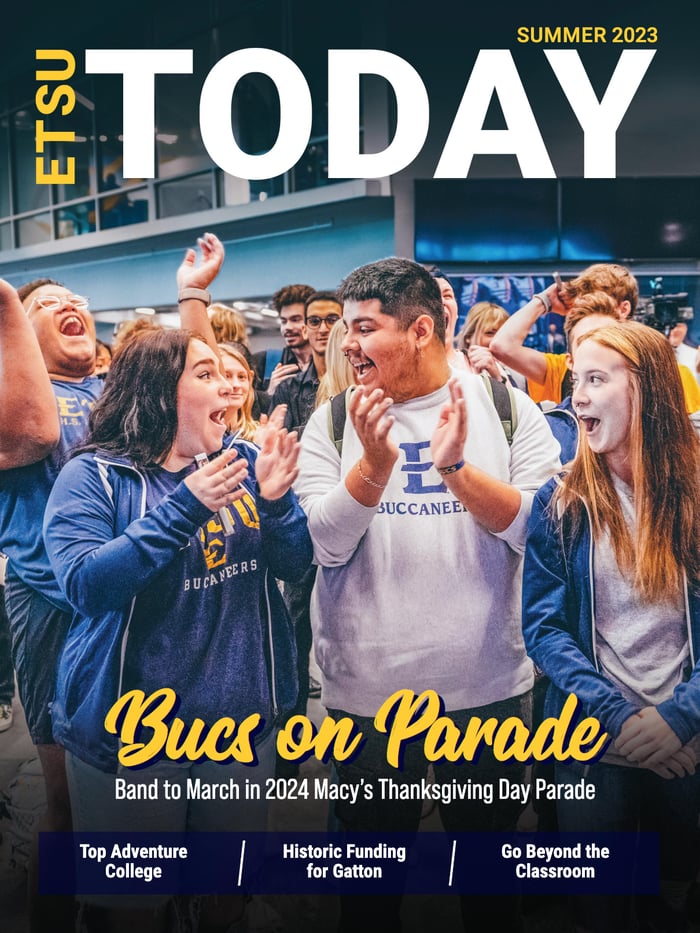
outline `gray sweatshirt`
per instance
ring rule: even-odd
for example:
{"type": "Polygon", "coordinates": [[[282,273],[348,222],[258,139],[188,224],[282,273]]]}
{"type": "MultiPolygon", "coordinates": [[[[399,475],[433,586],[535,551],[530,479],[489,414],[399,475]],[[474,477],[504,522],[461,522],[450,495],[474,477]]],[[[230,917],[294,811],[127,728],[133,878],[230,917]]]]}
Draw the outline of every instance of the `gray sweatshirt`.
{"type": "Polygon", "coordinates": [[[447,710],[471,708],[521,694],[533,686],[533,668],[525,653],[521,630],[521,559],[533,493],[559,469],[558,447],[541,412],[525,394],[516,390],[518,426],[509,448],[497,414],[479,376],[460,374],[468,409],[468,435],[464,450],[465,460],[521,491],[521,508],[509,527],[496,535],[477,523],[445,486],[430,459],[430,439],[449,395],[447,384],[432,394],[392,406],[392,437],[401,451],[378,507],[366,508],[351,497],[342,480],[363,453],[349,416],[346,422],[341,460],[329,435],[327,407],[315,411],[304,432],[299,477],[294,485],[307,516],[319,570],[311,606],[315,651],[324,679],[323,703],[361,716],[374,716],[382,702],[397,689],[435,690],[443,697],[447,710]]]}

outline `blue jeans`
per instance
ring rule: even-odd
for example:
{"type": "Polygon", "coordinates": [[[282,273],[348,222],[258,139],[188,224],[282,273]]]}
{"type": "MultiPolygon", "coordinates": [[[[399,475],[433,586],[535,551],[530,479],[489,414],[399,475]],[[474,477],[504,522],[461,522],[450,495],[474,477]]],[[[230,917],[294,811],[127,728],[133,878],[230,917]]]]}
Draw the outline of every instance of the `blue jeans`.
{"type": "Polygon", "coordinates": [[[0,586],[0,704],[10,704],[14,695],[14,669],[12,660],[10,627],[5,607],[4,586],[0,586]]]}
{"type": "Polygon", "coordinates": [[[17,577],[8,565],[5,586],[5,601],[12,639],[12,657],[17,677],[19,695],[25,714],[30,737],[35,745],[54,744],[50,707],[55,694],[58,666],[71,620],[71,614],[58,609],[38,592],[17,577]]]}
{"type": "MultiPolygon", "coordinates": [[[[692,883],[700,866],[700,832],[697,825],[700,812],[700,771],[682,778],[663,779],[647,769],[598,762],[588,766],[580,762],[569,765],[556,764],[556,779],[558,784],[574,784],[582,778],[596,787],[595,800],[560,800],[557,804],[559,827],[562,831],[611,832],[653,832],[658,834],[660,847],[660,881],[692,883]]],[[[633,898],[597,896],[575,898],[574,910],[578,920],[586,929],[618,933],[630,927],[633,922],[633,898]]],[[[658,899],[645,898],[643,906],[637,906],[638,919],[647,916],[653,911],[662,914],[667,910],[658,899]]],[[[656,922],[659,929],[673,928],[671,920],[656,922]]]]}

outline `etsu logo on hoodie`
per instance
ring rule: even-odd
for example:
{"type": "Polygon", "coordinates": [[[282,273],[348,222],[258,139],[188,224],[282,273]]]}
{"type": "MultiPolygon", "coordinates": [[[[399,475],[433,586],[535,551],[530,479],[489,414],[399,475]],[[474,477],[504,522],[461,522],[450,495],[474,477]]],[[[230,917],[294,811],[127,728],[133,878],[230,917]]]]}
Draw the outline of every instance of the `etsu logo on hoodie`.
{"type": "MultiPolygon", "coordinates": [[[[226,563],[226,540],[221,522],[218,515],[214,515],[206,524],[199,529],[199,537],[202,544],[207,569],[211,570],[226,563]]],[[[227,509],[228,514],[235,531],[243,526],[252,529],[259,529],[260,525],[259,517],[253,496],[246,492],[244,496],[227,509]]]]}

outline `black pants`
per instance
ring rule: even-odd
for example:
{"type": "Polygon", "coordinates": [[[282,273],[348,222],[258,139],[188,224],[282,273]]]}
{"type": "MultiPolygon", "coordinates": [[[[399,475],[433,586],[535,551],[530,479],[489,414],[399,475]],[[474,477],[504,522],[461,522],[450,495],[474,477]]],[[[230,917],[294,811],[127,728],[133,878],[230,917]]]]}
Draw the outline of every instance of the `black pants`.
{"type": "MultiPolygon", "coordinates": [[[[345,830],[352,832],[417,832],[423,803],[419,800],[382,800],[377,779],[391,777],[395,782],[414,783],[426,777],[429,764],[419,743],[408,743],[400,771],[390,767],[386,756],[387,736],[376,731],[372,719],[356,716],[336,709],[327,711],[335,719],[347,716],[356,723],[366,740],[359,755],[350,762],[334,762],[340,783],[372,785],[376,790],[370,801],[359,793],[356,802],[338,801],[335,806],[336,817],[345,830]]],[[[519,801],[495,799],[490,805],[480,800],[456,800],[449,804],[440,804],[440,817],[447,832],[510,832],[515,830],[523,805],[519,801]]],[[[400,933],[401,895],[385,896],[341,896],[341,914],[340,933],[400,933]]],[[[515,896],[461,896],[463,929],[477,933],[490,929],[512,933],[518,933],[522,928],[519,898],[515,896]]],[[[468,779],[495,784],[503,777],[515,782],[526,783],[526,766],[513,762],[498,762],[487,745],[476,763],[439,761],[435,766],[436,781],[466,783],[468,779]]],[[[447,714],[463,732],[472,716],[484,719],[494,717],[499,721],[515,715],[529,726],[532,712],[532,693],[475,708],[453,711],[447,714]]]]}
{"type": "Polygon", "coordinates": [[[10,628],[4,601],[4,586],[0,586],[0,704],[10,704],[13,698],[15,686],[14,681],[14,669],[12,660],[10,628]]]}

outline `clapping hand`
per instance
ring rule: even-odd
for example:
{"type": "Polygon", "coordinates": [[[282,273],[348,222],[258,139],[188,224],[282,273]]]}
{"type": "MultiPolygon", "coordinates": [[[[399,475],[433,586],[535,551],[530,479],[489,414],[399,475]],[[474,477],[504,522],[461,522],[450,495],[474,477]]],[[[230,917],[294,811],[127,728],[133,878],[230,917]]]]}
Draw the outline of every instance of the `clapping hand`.
{"type": "Polygon", "coordinates": [[[298,474],[298,459],[301,446],[296,432],[288,432],[284,427],[285,406],[277,406],[269,417],[263,416],[261,426],[256,435],[256,440],[261,449],[255,464],[255,472],[261,496],[268,500],[277,500],[288,492],[298,474]]]}
{"type": "Polygon", "coordinates": [[[436,468],[451,466],[463,460],[468,425],[466,404],[461,386],[458,379],[452,377],[448,384],[450,392],[450,401],[442,409],[437,426],[431,440],[431,457],[436,468]]]}
{"type": "Polygon", "coordinates": [[[383,389],[377,389],[367,392],[361,386],[352,393],[348,409],[348,413],[364,451],[362,458],[366,472],[371,476],[387,479],[398,457],[399,451],[390,434],[395,418],[387,413],[393,403],[393,399],[384,395],[383,389]]]}
{"type": "Polygon", "coordinates": [[[245,494],[245,490],[241,485],[248,475],[247,462],[244,458],[236,459],[238,455],[236,450],[224,450],[221,455],[211,460],[201,468],[188,475],[184,482],[195,497],[213,512],[230,505],[245,494]]]}

